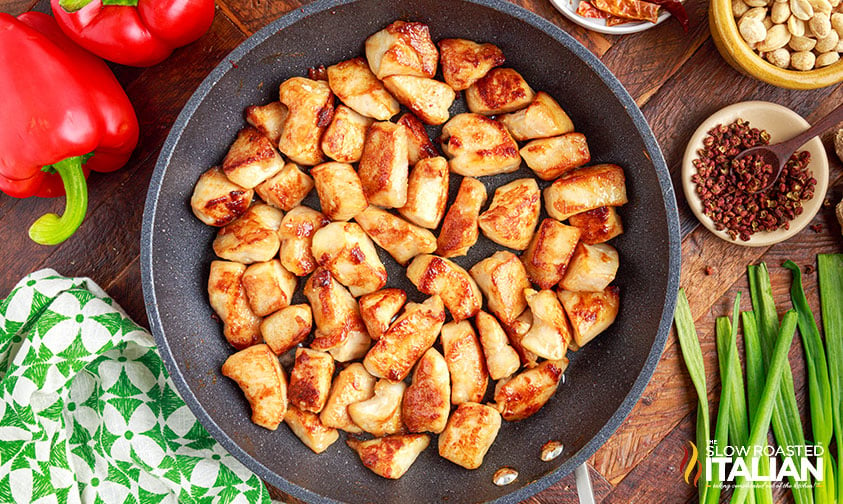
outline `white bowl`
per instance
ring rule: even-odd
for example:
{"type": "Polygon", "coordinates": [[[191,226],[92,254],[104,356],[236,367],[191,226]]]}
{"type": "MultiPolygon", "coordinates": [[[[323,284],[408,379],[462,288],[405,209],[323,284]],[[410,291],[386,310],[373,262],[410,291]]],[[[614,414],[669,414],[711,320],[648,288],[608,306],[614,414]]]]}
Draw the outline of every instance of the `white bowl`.
{"type": "Polygon", "coordinates": [[[606,21],[603,19],[585,18],[576,13],[576,10],[580,0],[550,0],[554,7],[562,13],[567,18],[573,22],[583,27],[600,33],[618,35],[635,33],[643,31],[653,27],[661,23],[671,15],[663,9],[655,24],[648,21],[630,23],[614,26],[606,26],[606,21]]]}
{"type": "Polygon", "coordinates": [[[730,105],[716,112],[703,122],[692,136],[687,146],[682,164],[681,180],[686,199],[691,209],[701,223],[718,237],[729,242],[746,246],[767,246],[786,240],[798,233],[809,224],[821,207],[828,185],[829,166],[825,149],[819,137],[815,137],[800,148],[810,152],[811,158],[808,168],[817,182],[813,198],[803,202],[803,213],[791,221],[789,229],[782,228],[769,232],[759,232],[751,235],[749,241],[736,240],[731,239],[725,230],[716,230],[712,219],[703,214],[701,201],[695,190],[696,184],[692,182],[692,176],[697,172],[692,161],[698,157],[697,151],[703,147],[703,141],[709,130],[720,124],[728,125],[739,118],[748,121],[750,126],[768,131],[771,136],[770,144],[778,143],[789,139],[809,128],[810,124],[798,114],[790,109],[778,104],[761,101],[749,101],[730,105]]]}

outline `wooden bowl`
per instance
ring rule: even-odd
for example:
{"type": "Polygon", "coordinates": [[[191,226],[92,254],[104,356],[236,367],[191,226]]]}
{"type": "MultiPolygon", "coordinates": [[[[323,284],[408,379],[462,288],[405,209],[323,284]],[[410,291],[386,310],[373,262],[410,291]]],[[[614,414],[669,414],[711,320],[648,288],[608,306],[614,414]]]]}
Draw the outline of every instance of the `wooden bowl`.
{"type": "Polygon", "coordinates": [[[787,70],[775,66],[762,58],[750,48],[740,35],[735,18],[732,13],[731,0],[711,0],[709,10],[709,20],[712,37],[719,51],[725,60],[732,66],[743,73],[775,86],[793,89],[814,89],[829,86],[843,81],[843,59],[829,66],[808,71],[787,70]]]}

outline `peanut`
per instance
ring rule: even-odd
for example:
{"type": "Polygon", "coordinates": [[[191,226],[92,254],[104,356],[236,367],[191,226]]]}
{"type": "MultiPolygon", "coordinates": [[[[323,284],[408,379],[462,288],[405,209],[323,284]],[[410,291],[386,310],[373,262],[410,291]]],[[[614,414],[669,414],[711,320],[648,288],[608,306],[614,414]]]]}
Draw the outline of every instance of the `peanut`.
{"type": "Polygon", "coordinates": [[[753,17],[748,17],[745,15],[738,24],[740,34],[749,45],[754,47],[757,44],[766,39],[767,31],[763,24],[763,22],[753,17]]]}
{"type": "Polygon", "coordinates": [[[813,8],[808,0],[790,0],[790,4],[789,2],[790,9],[794,16],[804,21],[808,21],[813,17],[814,13],[813,8]]]}
{"type": "Polygon", "coordinates": [[[816,67],[824,67],[830,65],[839,61],[840,57],[839,53],[835,52],[825,52],[816,57],[816,67]]]}
{"type": "Polygon", "coordinates": [[[771,9],[771,15],[770,17],[774,24],[778,24],[785,23],[791,14],[790,9],[788,3],[781,2],[783,3],[774,3],[771,9]]]}
{"type": "Polygon", "coordinates": [[[767,7],[755,7],[748,10],[741,18],[741,20],[746,19],[756,19],[762,23],[767,14],[767,7]]]}
{"type": "Polygon", "coordinates": [[[767,60],[774,65],[780,68],[787,68],[790,64],[791,57],[790,53],[787,49],[781,48],[767,53],[767,60]]]}
{"type": "Polygon", "coordinates": [[[749,6],[741,0],[732,0],[732,11],[735,18],[739,18],[745,14],[749,10],[749,6]]]}
{"type": "Polygon", "coordinates": [[[805,51],[812,51],[816,44],[816,40],[811,38],[800,36],[792,36],[788,46],[796,52],[805,51]]]}
{"type": "Polygon", "coordinates": [[[791,34],[789,33],[784,25],[778,24],[780,25],[775,25],[767,31],[767,34],[763,42],[758,46],[757,50],[761,52],[767,52],[776,50],[784,47],[791,40],[791,34]]]}
{"type": "Polygon", "coordinates": [[[767,5],[767,0],[744,0],[747,5],[751,7],[766,7],[767,5]]]}
{"type": "Polygon", "coordinates": [[[843,14],[839,13],[833,13],[830,18],[831,23],[833,29],[837,32],[838,36],[843,37],[843,14]]]}
{"type": "Polygon", "coordinates": [[[836,48],[840,40],[839,36],[835,30],[831,30],[828,36],[818,39],[815,48],[818,53],[823,53],[831,51],[835,51],[836,53],[836,48]]]}
{"type": "Polygon", "coordinates": [[[804,36],[806,31],[806,27],[804,21],[798,18],[791,14],[787,22],[788,29],[793,36],[804,36]]]}
{"type": "Polygon", "coordinates": [[[812,33],[819,39],[828,36],[832,29],[831,23],[828,15],[817,13],[809,20],[808,25],[812,33]]]}
{"type": "Polygon", "coordinates": [[[825,14],[830,15],[832,11],[832,6],[828,0],[808,0],[814,10],[815,14],[816,13],[820,12],[825,14]]]}
{"type": "Polygon", "coordinates": [[[805,71],[813,69],[815,65],[816,59],[815,55],[811,52],[807,51],[799,51],[801,52],[796,52],[791,55],[791,65],[796,69],[805,71]]]}

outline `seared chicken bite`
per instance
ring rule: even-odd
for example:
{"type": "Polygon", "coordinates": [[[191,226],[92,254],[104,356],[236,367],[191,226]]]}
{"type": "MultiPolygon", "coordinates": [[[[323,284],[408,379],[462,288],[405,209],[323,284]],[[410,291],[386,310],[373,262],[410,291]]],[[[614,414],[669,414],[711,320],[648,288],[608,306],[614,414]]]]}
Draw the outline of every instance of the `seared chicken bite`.
{"type": "Polygon", "coordinates": [[[280,171],[256,187],[256,191],[264,201],[282,210],[287,211],[297,206],[308,194],[315,187],[312,178],[301,171],[295,163],[287,163],[280,171]]]}
{"type": "Polygon", "coordinates": [[[365,324],[371,338],[377,340],[389,327],[392,323],[393,318],[396,316],[406,301],[407,296],[403,290],[394,288],[380,290],[373,293],[362,296],[358,301],[361,317],[365,324]]]}
{"type": "Polygon", "coordinates": [[[290,405],[284,418],[285,423],[289,426],[292,431],[306,446],[316,453],[320,453],[325,450],[338,439],[339,435],[338,430],[324,426],[321,422],[318,415],[308,411],[301,410],[292,405],[290,405]]]}
{"type": "Polygon", "coordinates": [[[511,172],[517,170],[521,162],[517,144],[500,122],[478,114],[464,113],[455,115],[443,126],[441,137],[443,151],[450,159],[450,169],[455,173],[466,176],[477,177],[511,172]]]}
{"type": "Polygon", "coordinates": [[[358,168],[359,177],[367,200],[371,204],[387,208],[401,207],[406,203],[407,197],[408,171],[408,151],[407,136],[405,128],[398,124],[387,122],[377,122],[370,127],[366,139],[362,156],[358,168]]]}
{"type": "Polygon", "coordinates": [[[549,289],[558,283],[564,275],[575,248],[580,238],[581,232],[579,228],[569,226],[549,218],[543,220],[521,258],[530,281],[543,289],[549,289]]]}
{"type": "Polygon", "coordinates": [[[403,421],[410,432],[427,432],[440,433],[445,427],[450,412],[451,402],[451,394],[450,377],[447,364],[444,358],[436,349],[431,347],[425,353],[419,361],[413,373],[412,382],[405,392],[402,407],[403,421]]]}
{"type": "Polygon", "coordinates": [[[349,332],[349,337],[341,344],[328,350],[328,352],[337,362],[345,362],[362,359],[370,348],[372,341],[365,329],[365,326],[355,325],[355,328],[349,332]]]}
{"type": "Polygon", "coordinates": [[[312,251],[319,265],[328,269],[336,280],[348,287],[352,295],[356,297],[376,291],[385,285],[387,278],[386,270],[379,257],[372,241],[358,224],[345,222],[333,222],[318,230],[313,236],[312,251]]]}
{"type": "Polygon", "coordinates": [[[522,420],[531,416],[540,410],[556,392],[559,383],[568,363],[566,357],[556,361],[548,360],[531,369],[524,371],[505,381],[498,383],[495,392],[496,407],[501,413],[504,419],[508,421],[522,420]]]}
{"type": "Polygon", "coordinates": [[[195,216],[207,225],[221,227],[230,223],[246,212],[250,205],[254,194],[253,190],[244,188],[230,181],[220,167],[213,167],[200,176],[191,198],[191,207],[195,216]]]}
{"type": "Polygon", "coordinates": [[[433,255],[424,254],[416,257],[407,268],[407,277],[422,293],[433,295],[439,295],[453,318],[457,322],[473,316],[479,311],[482,305],[482,295],[476,283],[465,270],[450,260],[433,255]]]}
{"type": "Polygon", "coordinates": [[[380,80],[372,73],[366,60],[361,57],[342,62],[327,68],[327,73],[329,85],[334,94],[345,104],[359,114],[381,121],[388,120],[400,111],[399,103],[386,90],[380,80]]]}
{"type": "Polygon", "coordinates": [[[366,136],[369,126],[373,123],[372,119],[361,115],[344,105],[340,105],[336,108],[333,120],[323,135],[321,144],[324,154],[338,162],[351,163],[359,161],[361,157],[366,136]]]}
{"type": "Polygon", "coordinates": [[[591,159],[585,135],[574,132],[555,137],[534,140],[526,144],[519,152],[530,169],[542,180],[552,180],[569,171],[585,164],[591,159]]]}
{"type": "Polygon", "coordinates": [[[605,242],[623,233],[623,229],[620,217],[614,207],[601,207],[578,214],[573,215],[568,219],[571,225],[580,229],[582,233],[581,238],[584,243],[591,245],[605,242]]]}
{"type": "Polygon", "coordinates": [[[492,115],[513,112],[529,105],[535,97],[535,93],[519,73],[512,68],[495,68],[489,72],[467,89],[465,94],[468,107],[471,112],[486,115],[492,115]]]}
{"type": "Polygon", "coordinates": [[[349,163],[328,162],[315,167],[311,170],[322,210],[331,220],[346,221],[352,218],[358,213],[367,207],[368,204],[359,175],[349,163]]]}
{"type": "Polygon", "coordinates": [[[278,252],[280,245],[280,239],[277,232],[280,226],[283,215],[281,211],[262,203],[258,203],[249,208],[240,218],[220,229],[213,243],[214,252],[221,258],[246,264],[270,260],[278,252]]]}
{"type": "Polygon", "coordinates": [[[497,46],[488,43],[480,44],[466,39],[444,39],[439,41],[440,59],[445,82],[457,91],[466,90],[479,79],[485,76],[492,68],[502,65],[506,61],[503,53],[497,46]]]}
{"type": "Polygon", "coordinates": [[[279,253],[280,261],[285,268],[297,276],[304,276],[310,273],[316,268],[317,264],[311,252],[312,236],[319,229],[331,221],[323,214],[306,206],[298,206],[289,211],[282,220],[278,233],[282,241],[279,253]]]}
{"type": "Polygon", "coordinates": [[[240,130],[223,161],[222,167],[225,174],[232,182],[246,188],[253,188],[282,169],[284,161],[269,139],[253,127],[248,126],[240,130]]]}
{"type": "Polygon", "coordinates": [[[436,228],[444,215],[447,202],[449,179],[449,170],[447,161],[442,156],[419,160],[412,170],[409,176],[407,202],[403,207],[398,208],[399,213],[414,224],[430,229],[436,228]]]}
{"type": "Polygon", "coordinates": [[[318,268],[307,280],[304,287],[304,294],[310,303],[316,327],[315,338],[311,345],[313,349],[327,350],[337,347],[344,343],[351,337],[352,333],[365,332],[365,327],[360,316],[356,301],[344,287],[334,279],[329,271],[323,268],[318,268]]]}
{"type": "Polygon", "coordinates": [[[356,215],[354,219],[363,229],[378,245],[386,250],[399,263],[404,265],[415,256],[424,253],[430,253],[435,251],[437,246],[436,237],[428,230],[417,226],[408,222],[403,219],[377,207],[370,206],[365,210],[356,215]]]}
{"type": "Polygon", "coordinates": [[[440,456],[467,469],[476,469],[482,465],[483,459],[497,436],[501,423],[500,413],[494,408],[480,404],[468,402],[461,404],[452,414],[445,429],[438,439],[438,448],[440,456]]]}
{"type": "Polygon", "coordinates": [[[541,357],[551,360],[559,360],[565,357],[569,342],[572,340],[572,331],[563,309],[553,291],[549,290],[536,291],[532,289],[525,289],[525,296],[530,308],[533,320],[532,325],[520,342],[523,347],[541,357]]]}
{"type": "Polygon", "coordinates": [[[566,219],[575,214],[605,206],[620,206],[627,202],[624,173],[622,167],[612,164],[600,164],[576,169],[564,174],[544,190],[545,208],[550,216],[561,221],[566,219]]]}
{"type": "Polygon", "coordinates": [[[408,144],[408,159],[410,165],[414,165],[419,161],[423,159],[437,157],[438,153],[423,124],[416,116],[409,112],[406,112],[398,119],[397,123],[403,125],[406,129],[408,144]]]}
{"type": "Polygon", "coordinates": [[[451,379],[451,404],[457,404],[481,401],[486,391],[488,380],[488,374],[480,343],[469,321],[465,320],[461,322],[451,322],[443,326],[440,337],[444,356],[451,379]]]}
{"type": "Polygon", "coordinates": [[[288,389],[288,396],[291,404],[301,410],[319,413],[323,408],[327,400],[335,367],[333,358],[327,353],[305,348],[298,348],[296,352],[295,363],[290,375],[290,381],[288,389]]]}
{"type": "Polygon", "coordinates": [[[520,366],[520,358],[515,349],[510,345],[506,334],[496,318],[486,312],[480,311],[475,319],[480,341],[490,377],[494,380],[499,380],[513,374],[520,366]]]}
{"type": "Polygon", "coordinates": [[[431,78],[436,74],[438,58],[438,52],[430,37],[428,26],[422,23],[399,21],[394,22],[382,30],[368,37],[365,42],[365,51],[369,66],[379,80],[391,75],[412,75],[431,78]]]}
{"type": "Polygon", "coordinates": [[[285,122],[279,144],[279,150],[290,158],[294,162],[302,165],[311,166],[321,163],[324,159],[320,144],[320,140],[324,131],[330,123],[333,115],[334,105],[334,97],[327,82],[313,80],[302,77],[293,77],[282,83],[279,88],[280,102],[287,106],[290,112],[285,122]]]}
{"type": "Polygon", "coordinates": [[[590,245],[580,242],[575,249],[565,275],[559,284],[562,289],[573,291],[587,291],[594,292],[603,290],[614,280],[619,266],[619,255],[615,248],[607,244],[600,244],[590,245]]]}
{"type": "Polygon", "coordinates": [[[280,140],[284,124],[289,112],[288,108],[282,102],[275,101],[262,106],[250,106],[245,109],[245,118],[248,124],[253,126],[271,141],[273,145],[277,146],[280,140]]]}
{"type": "Polygon", "coordinates": [[[499,251],[476,264],[470,269],[471,276],[477,283],[486,298],[488,307],[500,320],[504,325],[509,325],[523,312],[527,305],[524,290],[530,287],[530,283],[523,265],[517,256],[507,251],[499,251]]]}
{"type": "Polygon", "coordinates": [[[260,330],[265,342],[276,355],[282,355],[306,339],[312,329],[312,314],[310,306],[306,304],[298,304],[285,307],[265,318],[260,325],[260,330]]]}
{"type": "Polygon", "coordinates": [[[263,317],[289,305],[297,284],[296,276],[284,269],[279,260],[275,259],[265,262],[254,263],[247,268],[241,279],[248,298],[250,306],[256,315],[263,317]]]}
{"type": "Polygon", "coordinates": [[[479,237],[478,220],[480,210],[487,199],[486,187],[476,179],[469,177],[464,177],[461,183],[456,198],[445,216],[437,242],[438,246],[437,253],[444,257],[452,257],[466,255],[470,247],[474,245],[479,237]]]}
{"type": "Polygon", "coordinates": [[[386,88],[400,103],[408,108],[426,124],[435,125],[441,124],[449,119],[449,109],[456,97],[455,91],[446,84],[430,78],[407,75],[393,75],[384,78],[383,82],[386,88]]]}
{"type": "Polygon", "coordinates": [[[357,452],[364,465],[378,475],[390,479],[397,479],[404,475],[419,455],[429,444],[430,436],[422,434],[409,434],[405,435],[394,435],[363,441],[352,438],[347,439],[347,445],[357,452]]]}
{"type": "Polygon", "coordinates": [[[224,363],[221,371],[223,375],[237,382],[247,399],[252,409],[252,421],[256,424],[271,430],[275,430],[283,419],[287,409],[287,384],[284,372],[276,356],[267,345],[259,344],[241,350],[230,356],[224,363]]]}
{"type": "Polygon", "coordinates": [[[541,201],[539,187],[534,179],[519,179],[496,188],[489,208],[479,216],[478,223],[480,228],[488,238],[499,244],[512,249],[521,250],[527,248],[536,226],[541,208],[541,201]]]}
{"type": "Polygon", "coordinates": [[[352,421],[347,408],[350,404],[366,400],[373,397],[376,379],[369,374],[361,363],[355,362],[339,372],[332,385],[328,400],[320,415],[320,419],[325,426],[339,429],[353,433],[362,433],[361,429],[352,421]]]}
{"type": "Polygon", "coordinates": [[[531,368],[537,366],[538,356],[522,346],[522,340],[530,330],[533,324],[533,317],[529,306],[512,324],[504,326],[504,328],[511,344],[518,354],[522,365],[531,368]]]}
{"type": "Polygon", "coordinates": [[[554,99],[546,93],[541,91],[536,94],[534,101],[523,110],[499,116],[496,118],[503,123],[516,140],[521,141],[539,138],[546,138],[566,134],[574,131],[574,126],[570,118],[554,99]]]}
{"type": "Polygon", "coordinates": [[[580,348],[593,339],[611,325],[617,316],[619,309],[619,288],[615,286],[610,286],[599,292],[574,292],[561,290],[557,294],[571,322],[574,340],[580,348]]]}
{"type": "Polygon", "coordinates": [[[401,403],[406,386],[404,382],[399,381],[395,382],[385,379],[381,379],[374,385],[374,394],[371,398],[353,403],[348,406],[348,413],[353,422],[363,430],[377,437],[400,433],[405,430],[402,421],[401,403]]]}
{"type": "Polygon", "coordinates": [[[241,279],[247,267],[243,264],[225,261],[212,261],[210,268],[210,273],[208,283],[208,290],[210,305],[224,323],[223,333],[227,341],[235,348],[239,350],[258,343],[260,338],[259,328],[261,319],[252,312],[241,279]]]}

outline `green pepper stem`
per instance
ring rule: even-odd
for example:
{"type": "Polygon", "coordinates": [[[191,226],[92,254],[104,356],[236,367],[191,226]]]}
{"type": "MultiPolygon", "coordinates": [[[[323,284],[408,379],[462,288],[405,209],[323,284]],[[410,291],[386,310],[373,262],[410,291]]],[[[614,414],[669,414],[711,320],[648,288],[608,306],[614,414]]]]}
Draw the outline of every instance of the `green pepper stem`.
{"type": "Polygon", "coordinates": [[[88,197],[86,181],[82,167],[82,156],[74,156],[52,165],[62,179],[66,193],[65,200],[65,213],[61,216],[51,213],[43,215],[33,223],[29,230],[29,237],[37,243],[44,245],[58,245],[74,234],[83,221],[87,211],[88,197]]]}

